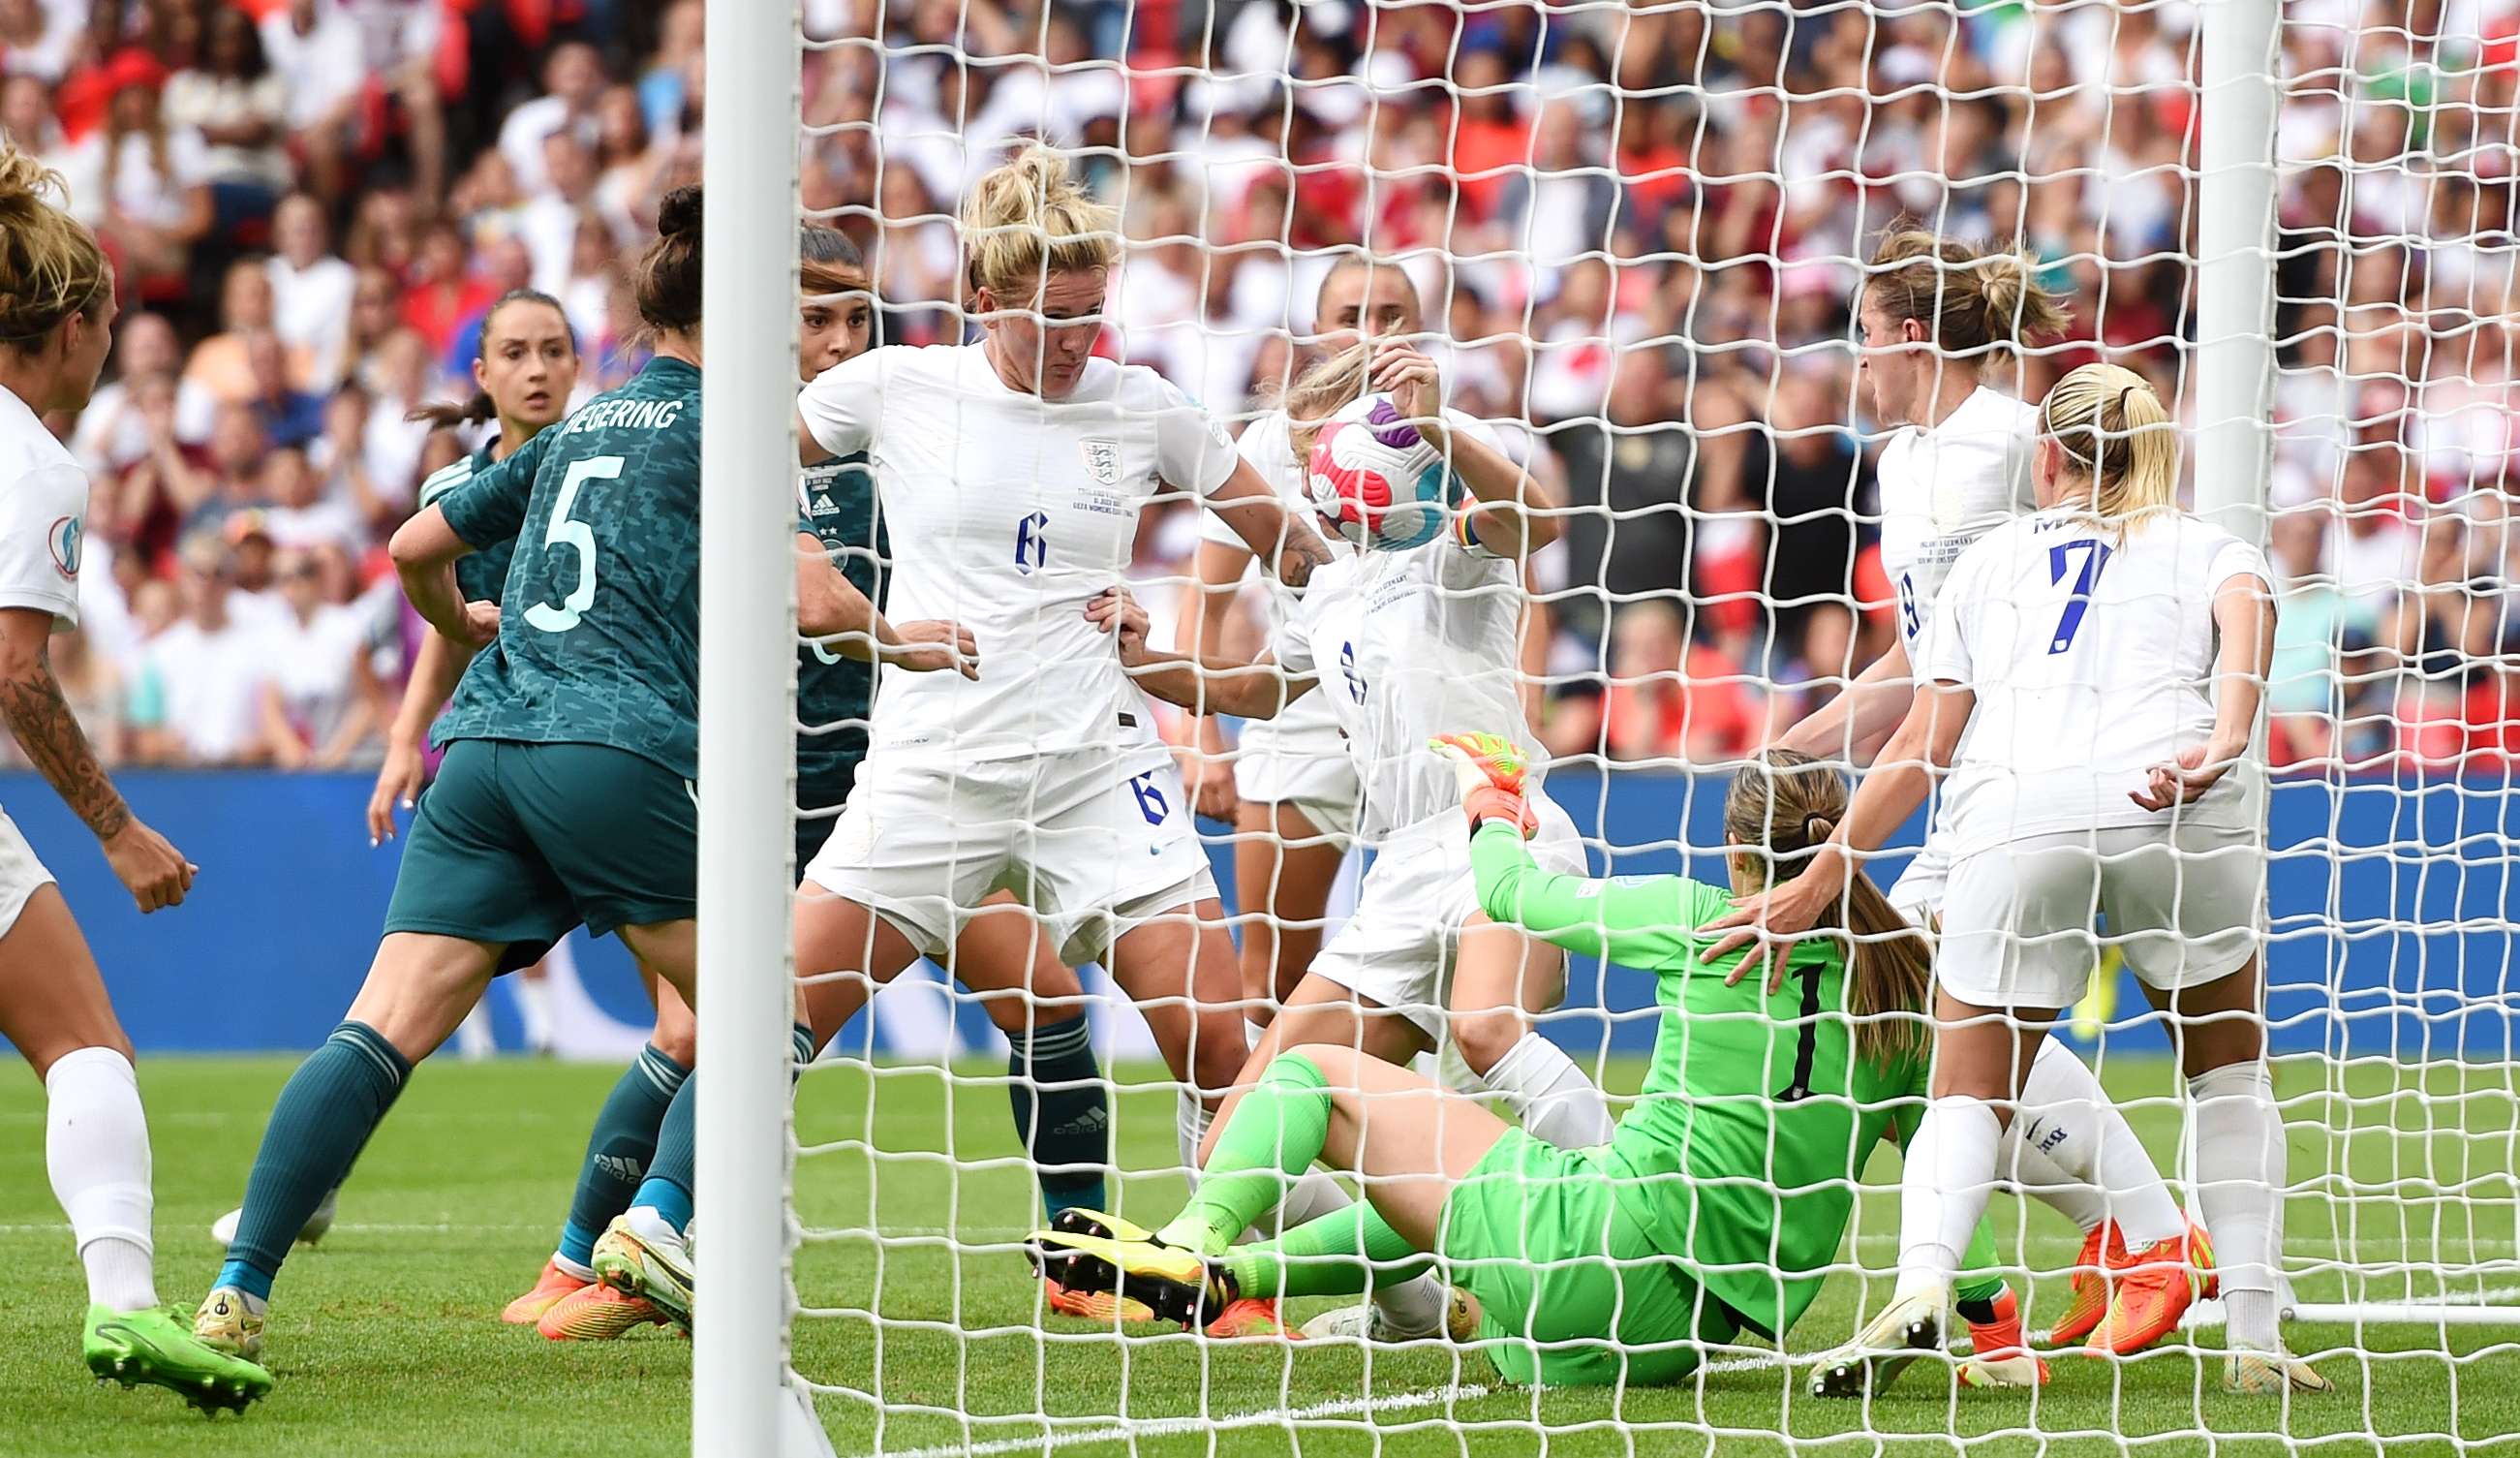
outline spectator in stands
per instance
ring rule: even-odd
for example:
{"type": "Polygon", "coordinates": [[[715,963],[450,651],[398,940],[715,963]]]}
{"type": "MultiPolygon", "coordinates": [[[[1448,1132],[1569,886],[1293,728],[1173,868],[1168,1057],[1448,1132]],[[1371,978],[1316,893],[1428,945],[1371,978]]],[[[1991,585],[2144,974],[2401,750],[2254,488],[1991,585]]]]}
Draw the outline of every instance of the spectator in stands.
{"type": "Polygon", "coordinates": [[[329,229],[321,205],[311,196],[298,193],[281,202],[274,217],[273,232],[277,252],[266,264],[273,295],[273,329],[279,339],[308,361],[307,383],[314,388],[329,389],[343,374],[358,275],[348,263],[329,252],[329,229]]]}
{"type": "Polygon", "coordinates": [[[246,339],[247,360],[252,383],[252,394],[248,402],[270,446],[288,448],[299,447],[319,434],[323,426],[321,397],[292,384],[290,349],[277,332],[266,330],[250,334],[246,339]]]}
{"type": "Polygon", "coordinates": [[[1646,598],[1675,599],[1690,590],[1691,492],[1696,474],[1698,437],[1684,422],[1660,347],[1628,349],[1620,359],[1609,391],[1606,419],[1573,419],[1547,436],[1564,467],[1570,514],[1563,532],[1566,596],[1552,605],[1565,628],[1597,645],[1616,605],[1646,598]]]}
{"type": "Polygon", "coordinates": [[[292,149],[306,159],[306,184],[318,197],[336,203],[346,194],[348,158],[354,149],[359,101],[367,79],[363,39],[356,23],[332,0],[285,0],[262,17],[259,33],[265,55],[288,99],[287,122],[292,149]]]}
{"type": "Polygon", "coordinates": [[[193,247],[210,233],[214,219],[208,155],[198,131],[168,127],[158,101],[163,72],[142,52],[124,52],[112,69],[113,88],[105,126],[72,149],[65,160],[65,177],[71,187],[71,213],[90,225],[117,260],[128,291],[144,298],[181,296],[193,247]]]}
{"type": "Polygon", "coordinates": [[[359,612],[325,602],[319,553],[295,547],[280,554],[274,565],[285,611],[277,615],[260,645],[261,684],[259,708],[263,741],[269,761],[281,769],[332,769],[352,763],[370,744],[380,719],[382,690],[369,666],[366,624],[359,612]]]}
{"type": "Polygon", "coordinates": [[[203,176],[212,200],[215,232],[229,237],[269,216],[293,180],[285,145],[290,112],[286,82],[270,68],[255,23],[243,9],[224,5],[211,12],[201,65],[178,71],[168,82],[162,102],[168,125],[196,133],[203,145],[203,176]]]}
{"type": "Polygon", "coordinates": [[[535,191],[517,218],[517,237],[522,241],[531,257],[530,288],[557,297],[565,292],[570,277],[581,220],[593,215],[598,175],[595,153],[572,132],[563,128],[544,140],[546,185],[535,191]]]}
{"type": "Polygon", "coordinates": [[[158,762],[214,765],[262,763],[269,758],[260,717],[264,663],[259,635],[232,615],[233,566],[227,545],[214,533],[189,537],[181,553],[182,617],[150,640],[146,652],[147,669],[161,700],[162,716],[151,716],[149,758],[158,762]]]}
{"type": "MultiPolygon", "coordinates": [[[[182,534],[188,540],[222,527],[231,515],[261,506],[260,476],[270,443],[256,412],[248,404],[235,404],[220,408],[205,461],[200,469],[190,469],[191,462],[163,463],[163,475],[157,485],[182,521],[182,534]]],[[[221,557],[222,571],[231,566],[221,557]]]]}
{"type": "Polygon", "coordinates": [[[97,389],[70,444],[94,478],[109,479],[147,457],[153,448],[152,428],[132,398],[133,383],[162,377],[172,383],[170,432],[175,440],[190,447],[207,443],[218,402],[198,381],[175,381],[183,359],[176,332],[163,315],[141,310],[123,315],[117,324],[112,362],[115,379],[97,389]]]}
{"type": "Polygon", "coordinates": [[[1711,766],[1741,759],[1764,740],[1765,714],[1743,665],[1712,645],[1690,642],[1681,612],[1671,601],[1659,599],[1628,605],[1615,617],[1609,678],[1598,695],[1561,702],[1543,732],[1544,745],[1553,756],[1600,755],[1614,761],[1676,761],[1711,766]]]}
{"type": "MultiPolygon", "coordinates": [[[[349,493],[327,496],[324,478],[310,462],[307,450],[292,448],[274,449],[265,466],[262,493],[269,505],[260,512],[260,524],[276,547],[285,552],[312,553],[321,550],[348,553],[365,545],[368,533],[362,515],[349,493]]],[[[351,431],[364,424],[364,411],[328,412],[328,422],[351,431]]],[[[339,398],[358,406],[360,397],[347,391],[339,398]]],[[[286,567],[274,567],[287,587],[286,567]]]]}
{"type": "Polygon", "coordinates": [[[1752,490],[1765,484],[1765,580],[1755,585],[1769,600],[1777,645],[1771,661],[1795,663],[1797,670],[1780,670],[1779,677],[1844,680],[1853,676],[1854,622],[1851,608],[1860,514],[1865,514],[1869,482],[1865,461],[1841,417],[1847,383],[1832,375],[1812,372],[1793,375],[1779,385],[1764,465],[1750,469],[1752,490]]]}
{"type": "Polygon", "coordinates": [[[540,192],[548,184],[546,139],[565,131],[586,149],[599,146],[603,137],[596,108],[607,82],[600,56],[592,46],[569,41],[555,48],[544,68],[544,94],[511,110],[499,132],[498,147],[513,168],[519,187],[528,195],[540,192]]]}
{"type": "MultiPolygon", "coordinates": [[[[256,394],[256,386],[248,344],[253,335],[270,332],[274,325],[274,297],[269,271],[258,260],[245,259],[232,264],[225,273],[220,294],[219,332],[196,344],[185,366],[184,376],[223,404],[248,402],[256,394]]],[[[291,358],[292,381],[307,379],[306,361],[291,358]]]]}

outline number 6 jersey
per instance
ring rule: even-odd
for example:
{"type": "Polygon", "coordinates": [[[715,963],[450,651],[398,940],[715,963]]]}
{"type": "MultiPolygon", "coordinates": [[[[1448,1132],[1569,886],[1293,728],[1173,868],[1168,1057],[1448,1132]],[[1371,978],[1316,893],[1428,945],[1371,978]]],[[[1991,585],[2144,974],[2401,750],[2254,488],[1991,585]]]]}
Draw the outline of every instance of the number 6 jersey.
{"type": "Polygon", "coordinates": [[[699,537],[700,371],[680,360],[657,357],[622,387],[599,395],[497,464],[483,467],[437,502],[451,529],[476,550],[515,538],[498,642],[475,657],[432,738],[439,745],[462,739],[606,745],[649,758],[688,780],[696,779],[699,537]]]}
{"type": "Polygon", "coordinates": [[[1142,507],[1166,484],[1203,497],[1233,476],[1238,456],[1221,425],[1149,368],[1091,359],[1070,394],[1054,402],[1007,387],[980,345],[880,346],[823,373],[798,397],[800,419],[824,449],[841,457],[863,451],[874,471],[893,550],[886,612],[891,620],[951,619],[973,632],[981,660],[978,680],[888,668],[882,673],[873,753],[949,754],[959,760],[1011,758],[1083,748],[1114,748],[1148,763],[1164,753],[1147,700],[1121,669],[1114,640],[1082,615],[1089,600],[1125,581],[1142,507]]]}
{"type": "MultiPolygon", "coordinates": [[[[2102,525],[2084,510],[2054,507],[1995,527],[1959,556],[1944,586],[1918,654],[1916,676],[1969,688],[1977,703],[1944,790],[1957,855],[1989,849],[2020,837],[2170,823],[2170,813],[2145,810],[2127,797],[2146,784],[2147,770],[2206,742],[2214,723],[2215,594],[2234,577],[2271,578],[2261,551],[2190,515],[2161,513],[2121,528],[2102,525]]],[[[2184,824],[2247,828],[2259,811],[2253,767],[2245,763],[2176,816],[2184,824]]]]}

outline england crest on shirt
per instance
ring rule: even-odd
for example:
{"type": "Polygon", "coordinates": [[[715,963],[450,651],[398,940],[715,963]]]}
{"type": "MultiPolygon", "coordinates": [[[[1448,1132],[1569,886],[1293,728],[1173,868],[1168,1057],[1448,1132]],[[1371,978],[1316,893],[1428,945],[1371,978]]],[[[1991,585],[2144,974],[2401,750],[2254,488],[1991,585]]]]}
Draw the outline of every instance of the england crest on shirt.
{"type": "Polygon", "coordinates": [[[1121,469],[1121,449],[1119,440],[1106,437],[1089,437],[1079,441],[1080,454],[1088,477],[1096,485],[1105,490],[1115,490],[1119,484],[1121,469]]]}

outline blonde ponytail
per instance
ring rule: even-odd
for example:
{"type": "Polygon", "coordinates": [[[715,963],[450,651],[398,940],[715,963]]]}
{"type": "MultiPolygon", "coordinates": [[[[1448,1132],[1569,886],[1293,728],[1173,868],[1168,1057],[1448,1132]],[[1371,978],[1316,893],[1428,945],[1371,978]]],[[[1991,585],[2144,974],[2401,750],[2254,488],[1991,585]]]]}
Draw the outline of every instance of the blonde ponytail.
{"type": "Polygon", "coordinates": [[[1287,414],[1289,442],[1296,462],[1306,461],[1323,422],[1365,392],[1372,342],[1365,341],[1317,363],[1281,389],[1275,403],[1287,414]]]}
{"type": "Polygon", "coordinates": [[[2164,403],[2141,376],[2120,366],[2094,362],[2075,369],[2052,387],[2041,407],[2041,432],[2053,440],[2077,478],[2092,480],[2091,510],[2103,524],[2119,525],[2146,514],[2174,509],[2179,466],[2179,434],[2164,403]]]}
{"type": "Polygon", "coordinates": [[[31,156],[13,147],[0,147],[0,345],[21,353],[36,353],[64,319],[90,311],[109,289],[111,274],[104,254],[90,231],[43,195],[56,193],[66,205],[68,197],[60,177],[31,156]]]}
{"type": "Polygon", "coordinates": [[[1114,210],[1094,201],[1071,177],[1064,157],[1035,141],[1024,145],[1011,159],[983,175],[973,187],[961,211],[968,286],[974,292],[986,288],[1008,304],[1030,300],[1047,274],[1110,268],[1118,254],[1118,220],[1114,210]]]}

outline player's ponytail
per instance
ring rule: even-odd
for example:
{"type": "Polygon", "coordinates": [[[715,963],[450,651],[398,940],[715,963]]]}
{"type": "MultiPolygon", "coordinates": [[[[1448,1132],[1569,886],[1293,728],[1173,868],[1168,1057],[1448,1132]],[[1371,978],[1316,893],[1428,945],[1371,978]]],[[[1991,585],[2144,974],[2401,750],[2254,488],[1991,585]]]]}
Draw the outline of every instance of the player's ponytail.
{"type": "Polygon", "coordinates": [[[2092,363],[2070,372],[2050,389],[2041,407],[2041,432],[2054,441],[2072,477],[2090,482],[2090,510],[2105,524],[2120,527],[2146,514],[2174,509],[2179,463],[2179,434],[2166,407],[2144,377],[2117,365],[2092,363]]]}
{"type": "Polygon", "coordinates": [[[1020,307],[1034,297],[1048,274],[1107,269],[1117,260],[1119,233],[1116,211],[1096,202],[1070,176],[1066,159],[1059,153],[1033,141],[975,182],[961,210],[968,285],[974,292],[985,288],[999,296],[1002,306],[1020,307]]]}
{"type": "MultiPolygon", "coordinates": [[[[1930,958],[1921,936],[1890,904],[1867,872],[1856,871],[1840,903],[1823,911],[1819,927],[1835,930],[1849,943],[1847,986],[1842,1007],[1855,1025],[1853,1041],[1857,1056],[1880,1065],[1902,1056],[1923,1056],[1929,1045],[1930,958]]],[[[1747,865],[1763,886],[1794,875],[1825,843],[1847,811],[1846,781],[1831,767],[1794,751],[1772,749],[1734,776],[1725,802],[1725,835],[1738,864],[1747,865]]]]}
{"type": "Polygon", "coordinates": [[[54,331],[70,315],[90,315],[110,286],[111,270],[94,235],[44,195],[55,194],[65,205],[68,197],[60,177],[32,156],[13,146],[0,146],[0,346],[21,354],[39,353],[54,331]]]}
{"type": "Polygon", "coordinates": [[[2031,253],[1947,240],[1924,228],[1896,222],[1878,245],[1868,267],[1866,296],[1893,319],[1914,319],[1924,324],[1938,350],[1964,368],[1982,371],[1996,349],[2061,334],[2071,318],[2066,301],[2040,283],[2041,262],[2031,253]]]}
{"type": "Polygon", "coordinates": [[[1286,384],[1274,402],[1287,415],[1289,439],[1296,463],[1307,460],[1322,424],[1330,416],[1365,393],[1372,343],[1363,342],[1317,363],[1286,384]]]}
{"type": "Polygon", "coordinates": [[[689,185],[667,193],[658,209],[657,238],[638,261],[633,274],[634,296],[643,324],[652,333],[697,334],[701,324],[701,244],[702,189],[689,185]]]}

